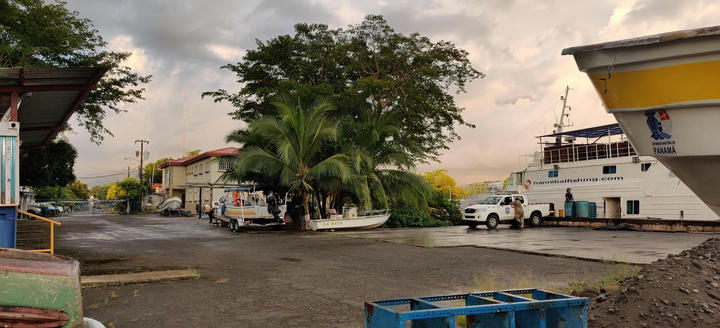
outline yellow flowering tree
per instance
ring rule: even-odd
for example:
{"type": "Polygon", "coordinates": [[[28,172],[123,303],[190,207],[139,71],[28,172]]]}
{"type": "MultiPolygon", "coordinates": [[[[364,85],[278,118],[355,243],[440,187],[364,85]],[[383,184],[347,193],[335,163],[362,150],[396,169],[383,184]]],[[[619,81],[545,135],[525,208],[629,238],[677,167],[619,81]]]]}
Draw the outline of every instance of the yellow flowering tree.
{"type": "Polygon", "coordinates": [[[463,188],[457,186],[455,181],[452,177],[448,175],[446,169],[441,169],[424,173],[423,176],[433,188],[433,190],[449,194],[452,199],[463,199],[467,197],[467,191],[463,188]]]}

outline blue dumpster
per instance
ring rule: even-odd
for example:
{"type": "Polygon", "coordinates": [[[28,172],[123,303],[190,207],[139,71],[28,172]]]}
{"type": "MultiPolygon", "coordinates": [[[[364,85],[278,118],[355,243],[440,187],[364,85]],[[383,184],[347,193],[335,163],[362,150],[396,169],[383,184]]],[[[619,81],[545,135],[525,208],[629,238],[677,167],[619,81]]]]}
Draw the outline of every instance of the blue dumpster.
{"type": "Polygon", "coordinates": [[[576,209],[575,202],[565,202],[565,207],[564,216],[567,217],[575,217],[576,215],[576,209]]]}
{"type": "Polygon", "coordinates": [[[11,206],[5,207],[0,206],[0,247],[9,248],[15,248],[16,244],[16,222],[17,214],[16,207],[11,206]]]}
{"type": "Polygon", "coordinates": [[[508,290],[412,298],[387,300],[365,303],[366,328],[404,328],[409,321],[412,327],[455,327],[455,316],[466,316],[466,327],[485,327],[504,328],[527,327],[544,327],[587,328],[589,299],[554,293],[538,289],[516,289],[508,290]],[[449,301],[464,300],[464,306],[445,306],[449,301]]]}
{"type": "Polygon", "coordinates": [[[579,217],[584,218],[588,218],[590,214],[589,206],[589,202],[587,201],[577,201],[576,204],[576,216],[579,217]]]}
{"type": "Polygon", "coordinates": [[[589,218],[597,218],[597,209],[596,202],[589,202],[589,218]]]}

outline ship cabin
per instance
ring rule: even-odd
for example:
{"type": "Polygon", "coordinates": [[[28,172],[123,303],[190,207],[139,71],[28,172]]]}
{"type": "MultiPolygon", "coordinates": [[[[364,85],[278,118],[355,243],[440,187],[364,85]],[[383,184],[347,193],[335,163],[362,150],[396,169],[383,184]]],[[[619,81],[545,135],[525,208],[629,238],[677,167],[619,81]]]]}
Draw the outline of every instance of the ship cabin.
{"type": "Polygon", "coordinates": [[[550,134],[537,137],[542,150],[534,155],[533,162],[528,166],[539,166],[582,161],[634,156],[638,156],[636,152],[625,136],[624,133],[618,124],[610,124],[600,126],[577,130],[550,134]]]}

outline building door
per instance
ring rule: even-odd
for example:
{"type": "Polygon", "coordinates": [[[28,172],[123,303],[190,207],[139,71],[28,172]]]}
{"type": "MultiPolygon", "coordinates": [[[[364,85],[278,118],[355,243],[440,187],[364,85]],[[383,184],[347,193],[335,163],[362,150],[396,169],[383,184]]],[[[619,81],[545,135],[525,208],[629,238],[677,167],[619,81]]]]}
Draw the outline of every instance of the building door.
{"type": "Polygon", "coordinates": [[[605,218],[613,219],[617,219],[621,218],[621,201],[620,197],[605,197],[604,214],[605,218]]]}

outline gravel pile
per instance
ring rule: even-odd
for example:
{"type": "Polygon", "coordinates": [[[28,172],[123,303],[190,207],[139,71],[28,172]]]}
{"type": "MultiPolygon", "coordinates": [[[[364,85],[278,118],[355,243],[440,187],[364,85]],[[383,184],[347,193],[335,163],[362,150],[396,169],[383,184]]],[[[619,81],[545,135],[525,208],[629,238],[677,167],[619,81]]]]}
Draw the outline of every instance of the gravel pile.
{"type": "Polygon", "coordinates": [[[606,327],[720,327],[720,238],[712,238],[694,248],[652,263],[643,268],[636,277],[627,278],[620,282],[620,287],[611,292],[601,291],[600,295],[592,299],[589,314],[589,327],[597,328],[606,327]]]}

